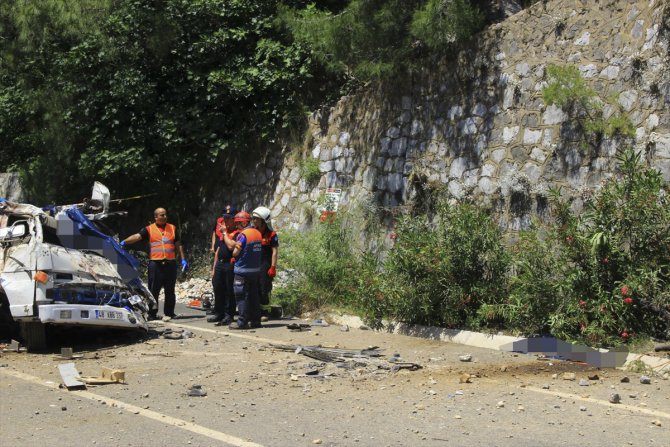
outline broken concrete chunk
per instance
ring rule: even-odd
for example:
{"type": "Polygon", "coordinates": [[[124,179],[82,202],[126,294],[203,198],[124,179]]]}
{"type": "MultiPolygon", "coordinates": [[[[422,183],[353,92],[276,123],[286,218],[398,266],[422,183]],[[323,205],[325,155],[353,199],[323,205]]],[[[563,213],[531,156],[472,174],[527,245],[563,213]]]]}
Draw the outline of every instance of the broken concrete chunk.
{"type": "Polygon", "coordinates": [[[459,356],[459,360],[463,362],[470,362],[472,359],[472,355],[470,354],[467,354],[459,356]]]}
{"type": "Polygon", "coordinates": [[[562,379],[564,380],[568,380],[572,381],[576,380],[576,374],[571,372],[567,372],[562,375],[562,379]]]}
{"type": "Polygon", "coordinates": [[[471,375],[467,373],[464,373],[460,375],[459,379],[459,383],[471,383],[471,375]]]}
{"type": "Polygon", "coordinates": [[[100,385],[118,383],[125,384],[125,371],[118,369],[114,369],[103,367],[102,370],[101,376],[97,377],[82,377],[79,379],[87,384],[96,385],[100,385]]]}

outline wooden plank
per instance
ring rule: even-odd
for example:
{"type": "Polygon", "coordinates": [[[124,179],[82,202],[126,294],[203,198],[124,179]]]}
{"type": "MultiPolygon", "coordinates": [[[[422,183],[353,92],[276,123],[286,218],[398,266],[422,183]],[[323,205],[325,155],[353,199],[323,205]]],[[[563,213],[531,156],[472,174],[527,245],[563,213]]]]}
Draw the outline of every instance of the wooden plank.
{"type": "Polygon", "coordinates": [[[66,363],[58,365],[59,371],[64,384],[68,389],[85,388],[85,383],[79,381],[79,374],[75,367],[75,363],[66,363]]]}

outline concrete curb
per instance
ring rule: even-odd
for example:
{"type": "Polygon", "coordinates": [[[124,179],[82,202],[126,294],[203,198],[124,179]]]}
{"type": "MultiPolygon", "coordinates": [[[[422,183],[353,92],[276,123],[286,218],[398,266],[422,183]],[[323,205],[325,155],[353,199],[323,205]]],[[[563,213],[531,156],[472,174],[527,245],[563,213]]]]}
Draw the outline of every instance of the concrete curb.
{"type": "MultiPolygon", "coordinates": [[[[412,336],[428,339],[437,340],[475,347],[501,351],[505,351],[504,346],[523,340],[523,337],[488,334],[464,330],[458,330],[401,323],[390,323],[386,322],[389,333],[412,336]]],[[[618,369],[625,369],[632,361],[641,361],[655,372],[659,374],[670,373],[670,359],[635,353],[628,353],[624,365],[618,369]]],[[[365,326],[361,318],[355,316],[330,314],[327,319],[334,323],[357,328],[365,326]]],[[[600,352],[609,352],[604,349],[600,352]]]]}

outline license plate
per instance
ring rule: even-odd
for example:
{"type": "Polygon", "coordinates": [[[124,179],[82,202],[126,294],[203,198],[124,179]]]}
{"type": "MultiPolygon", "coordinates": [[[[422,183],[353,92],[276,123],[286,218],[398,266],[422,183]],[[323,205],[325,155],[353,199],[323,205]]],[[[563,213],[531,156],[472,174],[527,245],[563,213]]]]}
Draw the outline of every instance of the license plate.
{"type": "Polygon", "coordinates": [[[96,319],[104,319],[119,320],[123,318],[123,314],[121,312],[113,311],[102,311],[97,310],[95,311],[96,317],[96,319]]]}

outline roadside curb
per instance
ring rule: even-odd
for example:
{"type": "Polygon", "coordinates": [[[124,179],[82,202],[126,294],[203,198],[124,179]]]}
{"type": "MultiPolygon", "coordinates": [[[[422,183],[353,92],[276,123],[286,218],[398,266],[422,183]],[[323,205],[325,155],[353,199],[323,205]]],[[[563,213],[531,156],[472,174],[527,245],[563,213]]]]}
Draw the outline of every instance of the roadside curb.
{"type": "MultiPolygon", "coordinates": [[[[524,337],[517,337],[482,333],[471,331],[450,329],[393,322],[387,324],[387,332],[391,333],[447,342],[468,346],[503,351],[507,351],[503,347],[525,339],[524,337]]],[[[618,368],[625,370],[631,362],[640,361],[657,374],[670,373],[670,359],[635,353],[628,353],[624,365],[618,368]]],[[[330,314],[327,318],[337,324],[346,325],[355,328],[366,327],[361,318],[356,316],[330,314]]],[[[608,352],[606,349],[600,352],[608,352]]]]}

